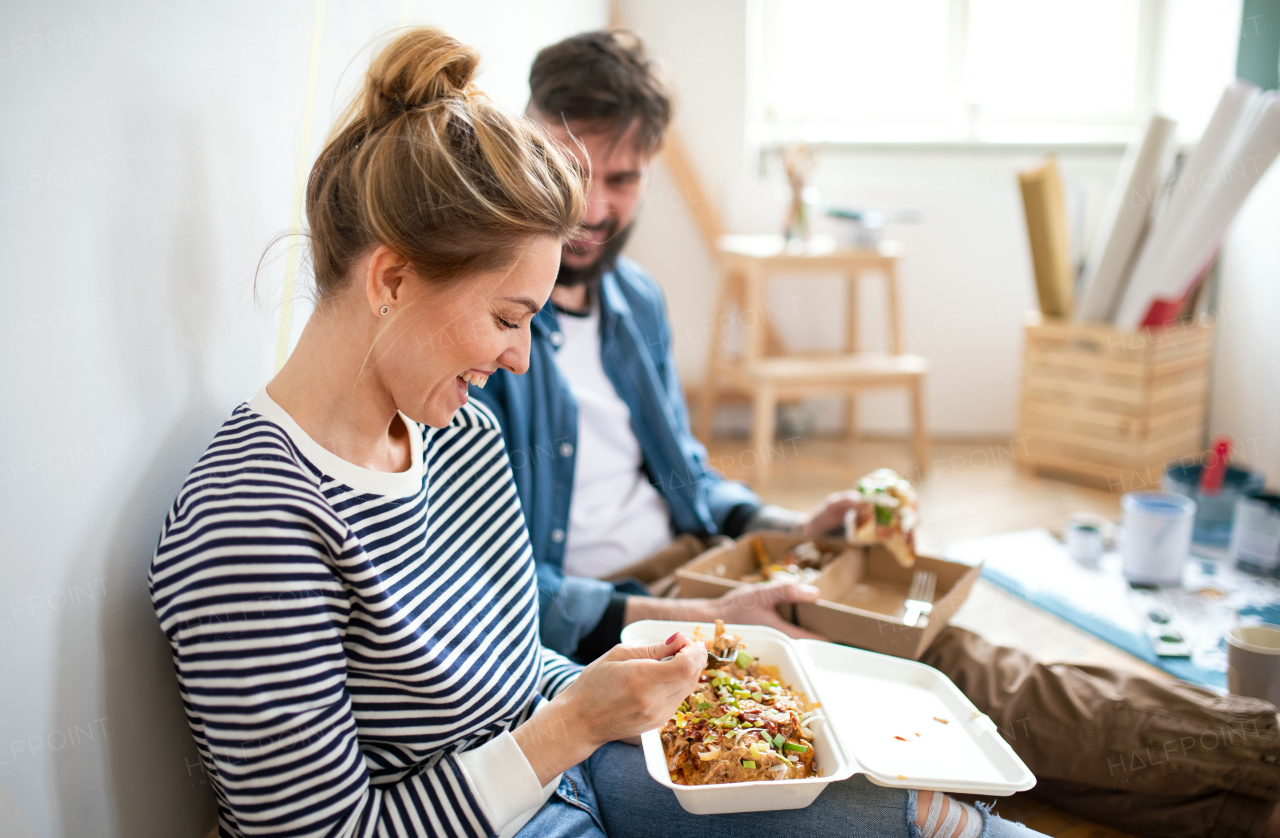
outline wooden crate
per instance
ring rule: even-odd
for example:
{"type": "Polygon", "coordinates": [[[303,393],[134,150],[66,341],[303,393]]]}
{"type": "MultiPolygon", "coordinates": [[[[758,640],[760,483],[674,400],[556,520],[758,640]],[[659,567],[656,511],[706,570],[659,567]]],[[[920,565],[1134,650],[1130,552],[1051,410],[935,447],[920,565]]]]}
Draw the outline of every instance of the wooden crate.
{"type": "Polygon", "coordinates": [[[1157,487],[1166,462],[1202,451],[1214,332],[1213,324],[1182,322],[1170,326],[1121,331],[1106,325],[1047,319],[1033,313],[1027,317],[1018,439],[1015,448],[1021,461],[1033,469],[1062,474],[1122,491],[1157,487]]]}

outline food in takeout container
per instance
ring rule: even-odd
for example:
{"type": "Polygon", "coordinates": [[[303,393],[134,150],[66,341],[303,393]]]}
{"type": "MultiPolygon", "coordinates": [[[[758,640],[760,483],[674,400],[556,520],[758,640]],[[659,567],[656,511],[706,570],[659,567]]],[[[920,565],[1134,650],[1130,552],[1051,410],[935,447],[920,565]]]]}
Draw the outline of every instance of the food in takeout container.
{"type": "MultiPolygon", "coordinates": [[[[821,774],[770,780],[750,778],[739,781],[689,785],[674,781],[660,730],[647,731],[641,738],[647,770],[655,781],[673,791],[683,808],[695,815],[804,808],[829,784],[862,772],[870,781],[884,786],[1001,796],[1031,788],[1035,779],[991,723],[941,672],[920,663],[817,641],[795,641],[768,627],[729,625],[726,632],[739,636],[742,645],[736,650],[748,653],[759,672],[807,698],[816,709],[804,721],[812,736],[801,739],[812,746],[813,764],[821,774]]],[[[711,625],[665,621],[640,621],[623,628],[622,641],[628,644],[659,644],[675,630],[708,638],[715,629],[711,625]]]]}
{"type": "Polygon", "coordinates": [[[849,543],[867,545],[882,544],[902,566],[911,567],[915,561],[914,533],[919,519],[915,489],[910,482],[891,469],[881,468],[859,479],[855,485],[859,500],[855,508],[847,513],[845,520],[846,539],[849,543]]]}
{"type": "MultiPolygon", "coordinates": [[[[814,760],[813,733],[806,722],[819,708],[782,678],[777,668],[755,661],[740,636],[726,632],[723,621],[717,619],[714,638],[707,643],[708,659],[696,692],[689,695],[659,732],[672,782],[684,785],[693,785],[793,779],[820,776],[821,770],[814,760]]],[[[696,629],[693,640],[704,639],[696,629]]]]}
{"type": "Polygon", "coordinates": [[[822,569],[841,555],[840,551],[813,541],[802,542],[789,549],[781,559],[772,558],[759,537],[754,535],[749,541],[752,551],[760,570],[742,575],[739,580],[746,583],[769,582],[796,582],[810,584],[820,576],[822,569]]]}
{"type": "Polygon", "coordinates": [[[912,569],[905,567],[882,545],[849,545],[842,539],[808,539],[788,533],[762,531],[709,549],[677,569],[678,595],[685,598],[716,598],[758,580],[761,550],[777,565],[808,542],[824,556],[822,567],[809,583],[820,591],[817,603],[783,603],[777,610],[782,618],[834,641],[882,653],[918,659],[965,600],[981,572],[979,567],[919,554],[912,569]],[[907,601],[917,569],[935,574],[936,589],[929,621],[910,626],[902,624],[907,601]]]}

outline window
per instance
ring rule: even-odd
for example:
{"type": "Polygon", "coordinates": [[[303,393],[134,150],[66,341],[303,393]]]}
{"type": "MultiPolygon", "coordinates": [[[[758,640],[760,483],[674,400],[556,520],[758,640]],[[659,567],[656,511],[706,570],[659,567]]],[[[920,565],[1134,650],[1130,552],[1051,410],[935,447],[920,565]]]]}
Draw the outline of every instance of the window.
{"type": "Polygon", "coordinates": [[[763,76],[766,86],[766,120],[785,124],[844,125],[852,122],[930,134],[949,122],[952,92],[947,90],[949,51],[949,0],[906,0],[897,3],[880,0],[802,0],[767,4],[777,26],[766,25],[763,31],[777,33],[766,41],[766,58],[763,76]]]}
{"type": "Polygon", "coordinates": [[[1222,88],[1234,75],[1235,48],[1240,18],[1240,0],[848,0],[760,0],[753,11],[758,74],[753,106],[758,139],[765,142],[1124,142],[1150,111],[1157,108],[1175,118],[1191,118],[1189,138],[1195,139],[1222,88]]]}

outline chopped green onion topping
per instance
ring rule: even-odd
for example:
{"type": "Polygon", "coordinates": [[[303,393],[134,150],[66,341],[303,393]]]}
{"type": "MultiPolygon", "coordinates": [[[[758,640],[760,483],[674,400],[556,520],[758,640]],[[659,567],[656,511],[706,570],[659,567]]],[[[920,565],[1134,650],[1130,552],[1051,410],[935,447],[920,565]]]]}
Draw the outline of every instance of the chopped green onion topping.
{"type": "Polygon", "coordinates": [[[753,663],[753,657],[744,651],[739,651],[735,658],[735,663],[740,667],[745,670],[753,663]]]}
{"type": "Polygon", "coordinates": [[[784,750],[802,753],[807,752],[808,747],[804,745],[796,744],[789,742],[785,742],[783,746],[784,750]]]}
{"type": "Polygon", "coordinates": [[[756,769],[757,767],[755,761],[751,760],[742,760],[742,766],[747,769],[756,769]]]}
{"type": "Polygon", "coordinates": [[[750,695],[755,701],[759,702],[763,702],[764,698],[763,694],[759,691],[754,692],[750,695]]]}
{"type": "Polygon", "coordinates": [[[774,747],[780,750],[782,749],[786,741],[785,737],[781,734],[774,735],[772,740],[774,747]]]}
{"type": "Polygon", "coordinates": [[[712,707],[712,704],[705,702],[701,702],[697,705],[696,710],[700,711],[708,709],[712,707]]]}

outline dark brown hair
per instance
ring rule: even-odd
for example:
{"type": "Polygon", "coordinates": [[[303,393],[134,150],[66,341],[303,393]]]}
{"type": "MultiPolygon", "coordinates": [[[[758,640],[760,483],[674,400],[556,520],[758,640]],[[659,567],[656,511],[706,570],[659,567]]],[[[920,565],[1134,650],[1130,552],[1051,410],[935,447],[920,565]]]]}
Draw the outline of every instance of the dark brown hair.
{"type": "Polygon", "coordinates": [[[658,150],[672,115],[671,96],[661,78],[656,65],[647,55],[639,37],[625,29],[581,33],[541,50],[532,64],[529,81],[531,93],[530,110],[544,121],[580,122],[621,136],[633,124],[638,124],[637,140],[643,153],[652,153],[658,150]]]}
{"type": "Polygon", "coordinates": [[[490,102],[471,82],[479,60],[478,52],[434,27],[418,27],[399,34],[373,59],[361,90],[339,119],[311,171],[307,187],[306,208],[318,295],[322,299],[343,285],[353,261],[372,246],[383,243],[399,253],[425,280],[444,281],[509,264],[530,236],[541,234],[564,238],[577,226],[585,208],[581,175],[573,159],[538,126],[524,117],[509,115],[490,102]]]}

